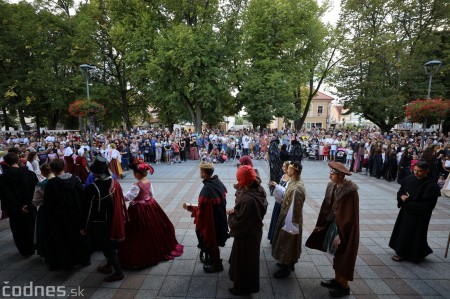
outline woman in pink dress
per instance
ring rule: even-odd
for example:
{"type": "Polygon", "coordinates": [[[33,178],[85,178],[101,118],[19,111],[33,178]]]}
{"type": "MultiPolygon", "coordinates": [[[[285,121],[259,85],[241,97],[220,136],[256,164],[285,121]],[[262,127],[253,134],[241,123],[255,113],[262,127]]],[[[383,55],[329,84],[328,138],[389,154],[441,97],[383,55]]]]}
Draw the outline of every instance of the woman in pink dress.
{"type": "Polygon", "coordinates": [[[176,240],[174,227],[165,213],[153,197],[151,182],[146,178],[149,171],[153,175],[153,169],[149,164],[141,163],[130,166],[134,173],[135,178],[138,180],[129,191],[125,194],[125,200],[131,201],[128,210],[130,221],[126,223],[125,230],[125,240],[120,244],[119,253],[119,260],[121,265],[125,268],[132,268],[136,269],[158,264],[160,261],[171,260],[183,254],[183,246],[176,240]]]}

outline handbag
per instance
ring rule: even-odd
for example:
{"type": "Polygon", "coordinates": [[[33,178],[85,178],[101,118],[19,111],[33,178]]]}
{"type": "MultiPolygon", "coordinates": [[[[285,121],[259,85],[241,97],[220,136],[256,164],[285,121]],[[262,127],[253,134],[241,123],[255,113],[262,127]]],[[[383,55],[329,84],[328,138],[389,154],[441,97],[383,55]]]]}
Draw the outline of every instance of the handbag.
{"type": "Polygon", "coordinates": [[[295,197],[295,192],[294,190],[293,196],[290,207],[286,216],[284,225],[281,229],[288,233],[294,235],[299,234],[299,225],[297,224],[292,223],[293,212],[295,197]]]}

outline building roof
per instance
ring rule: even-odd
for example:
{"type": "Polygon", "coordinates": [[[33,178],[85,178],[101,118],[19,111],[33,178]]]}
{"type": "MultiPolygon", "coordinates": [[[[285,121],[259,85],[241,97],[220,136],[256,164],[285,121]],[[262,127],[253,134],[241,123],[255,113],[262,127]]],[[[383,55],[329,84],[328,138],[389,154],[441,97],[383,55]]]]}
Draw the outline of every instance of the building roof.
{"type": "Polygon", "coordinates": [[[327,100],[331,101],[334,100],[334,97],[332,97],[320,91],[317,91],[316,96],[315,95],[314,100],[327,100]]]}

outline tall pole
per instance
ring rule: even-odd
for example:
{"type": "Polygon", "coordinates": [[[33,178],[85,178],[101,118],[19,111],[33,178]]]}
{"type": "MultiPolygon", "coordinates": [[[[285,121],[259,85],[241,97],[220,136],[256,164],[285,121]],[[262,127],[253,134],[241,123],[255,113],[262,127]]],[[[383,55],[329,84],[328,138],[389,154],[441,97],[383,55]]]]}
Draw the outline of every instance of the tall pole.
{"type": "MultiPolygon", "coordinates": [[[[437,73],[442,63],[442,62],[437,60],[433,60],[424,64],[425,73],[429,75],[429,80],[428,87],[427,100],[431,100],[431,87],[432,77],[434,73],[437,73]]],[[[426,144],[426,136],[425,138],[427,123],[427,117],[425,117],[423,126],[422,139],[422,152],[425,148],[426,144]]]]}
{"type": "MultiPolygon", "coordinates": [[[[95,67],[88,64],[84,64],[80,65],[80,69],[81,69],[86,78],[86,82],[87,100],[91,99],[90,98],[89,88],[89,84],[90,70],[96,69],[95,68],[95,67]]],[[[89,149],[92,154],[92,148],[93,142],[92,138],[93,132],[93,115],[88,115],[89,127],[89,149]]]]}

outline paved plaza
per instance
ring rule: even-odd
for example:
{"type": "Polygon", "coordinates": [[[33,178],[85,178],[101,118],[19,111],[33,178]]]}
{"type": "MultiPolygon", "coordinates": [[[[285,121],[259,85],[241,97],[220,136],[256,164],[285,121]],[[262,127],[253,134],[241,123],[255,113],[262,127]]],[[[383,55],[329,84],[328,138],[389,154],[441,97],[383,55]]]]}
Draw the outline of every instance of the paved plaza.
{"type": "MultiPolygon", "coordinates": [[[[78,268],[71,272],[58,271],[48,272],[37,255],[26,259],[19,255],[12,239],[8,221],[0,220],[0,282],[2,289],[6,286],[61,286],[68,292],[82,291],[85,298],[233,298],[228,291],[232,284],[228,277],[228,260],[233,239],[229,239],[225,247],[221,251],[225,270],[218,274],[205,274],[198,257],[197,240],[192,219],[189,213],[182,209],[183,202],[195,202],[202,187],[197,160],[174,165],[154,165],[155,173],[150,177],[155,191],[155,197],[175,226],[178,241],[185,246],[183,255],[172,261],[162,262],[156,266],[137,271],[126,271],[126,278],[122,281],[111,283],[103,283],[103,275],[94,270],[104,260],[100,251],[92,256],[92,265],[85,268],[78,268]]],[[[429,226],[428,242],[434,252],[419,264],[392,261],[393,250],[387,246],[398,213],[396,195],[399,185],[394,182],[388,182],[360,174],[355,174],[349,178],[359,186],[360,206],[360,224],[361,236],[354,281],[350,283],[351,298],[450,298],[450,257],[443,258],[450,228],[450,198],[440,197],[429,226]]],[[[268,196],[269,206],[264,222],[264,232],[261,248],[260,293],[252,294],[252,298],[328,298],[328,289],[319,286],[320,279],[334,277],[331,259],[323,253],[303,247],[301,257],[292,274],[285,280],[273,279],[272,274],[277,268],[271,254],[271,247],[267,239],[267,233],[275,198],[268,196]]],[[[306,188],[306,200],[303,211],[304,217],[303,244],[314,227],[329,178],[329,168],[325,162],[305,161],[302,177],[306,188]]],[[[235,163],[231,161],[216,166],[216,172],[228,189],[228,208],[232,208],[234,203],[235,163]]],[[[268,163],[264,161],[254,161],[266,188],[269,177],[268,163]]],[[[129,171],[127,177],[121,181],[124,191],[128,191],[135,179],[129,171]]]]}

